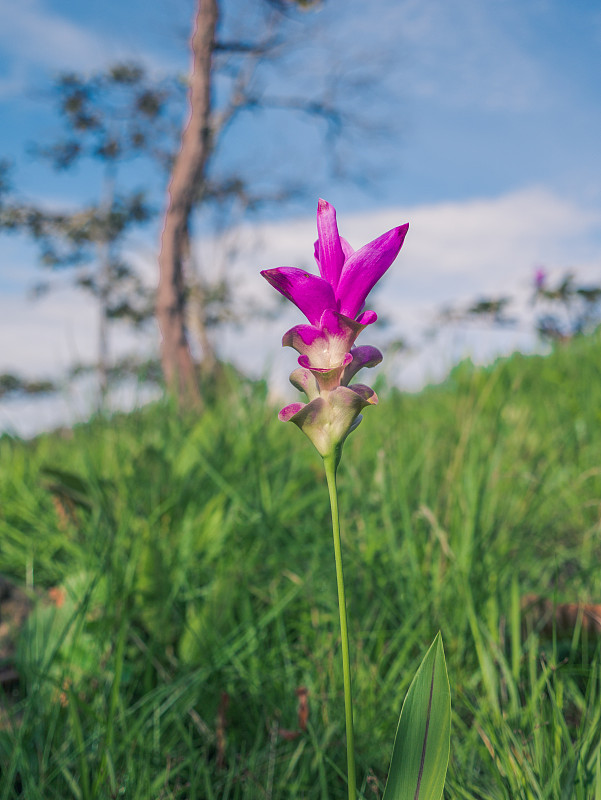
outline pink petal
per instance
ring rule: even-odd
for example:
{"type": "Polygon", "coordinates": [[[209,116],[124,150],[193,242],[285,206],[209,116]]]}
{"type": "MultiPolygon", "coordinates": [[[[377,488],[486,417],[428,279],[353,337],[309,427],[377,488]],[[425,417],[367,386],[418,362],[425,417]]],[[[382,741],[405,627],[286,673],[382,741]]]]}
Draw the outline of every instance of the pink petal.
{"type": "Polygon", "coordinates": [[[272,286],[298,307],[312,324],[317,324],[324,310],[328,308],[336,309],[336,302],[332,286],[326,281],[301,269],[290,267],[284,267],[261,271],[261,274],[272,286]]]}
{"type": "Polygon", "coordinates": [[[291,346],[301,354],[309,357],[312,367],[318,368],[329,369],[340,364],[345,354],[349,352],[355,339],[362,327],[353,321],[342,317],[331,309],[326,309],[321,317],[319,326],[301,325],[295,326],[285,333],[282,340],[283,346],[291,346]]]}
{"type": "Polygon", "coordinates": [[[360,315],[357,320],[353,320],[327,308],[323,313],[318,326],[304,324],[295,326],[285,333],[282,340],[282,345],[294,348],[299,354],[308,356],[311,368],[316,369],[330,369],[339,365],[350,351],[357,337],[365,327],[376,319],[377,315],[372,311],[367,311],[360,315]]]}
{"type": "Polygon", "coordinates": [[[377,319],[377,313],[371,310],[368,310],[358,315],[355,321],[361,325],[366,326],[374,323],[377,319]]]}
{"type": "Polygon", "coordinates": [[[350,350],[355,340],[363,328],[361,324],[343,316],[331,309],[326,309],[320,318],[319,326],[298,325],[287,331],[282,340],[283,346],[290,346],[297,350],[301,355],[308,355],[312,368],[330,369],[339,365],[350,350]]]}
{"type": "Polygon", "coordinates": [[[408,224],[391,230],[361,248],[350,256],[345,262],[336,291],[336,298],[339,304],[339,310],[343,315],[354,318],[363,306],[369,292],[390,266],[400,251],[408,229],[408,224]]]}
{"type": "Polygon", "coordinates": [[[378,397],[374,390],[369,386],[361,384],[355,384],[348,387],[340,387],[340,389],[346,388],[356,394],[360,399],[355,401],[355,403],[360,403],[360,407],[362,408],[368,405],[378,405],[378,397]]]}
{"type": "Polygon", "coordinates": [[[340,241],[344,255],[345,262],[355,251],[353,247],[349,243],[347,240],[340,236],[340,241]]]}
{"type": "Polygon", "coordinates": [[[310,371],[311,370],[300,367],[293,371],[289,377],[289,379],[293,386],[307,395],[309,402],[319,396],[319,386],[315,377],[310,371]]]}
{"type": "Polygon", "coordinates": [[[352,353],[346,353],[340,363],[336,365],[324,367],[315,367],[311,365],[309,356],[304,354],[299,356],[298,362],[302,368],[310,370],[313,374],[325,374],[341,368],[347,367],[353,359],[352,353]]]}
{"type": "MultiPolygon", "coordinates": [[[[366,325],[371,323],[372,319],[368,315],[366,324],[361,319],[355,320],[330,309],[326,309],[322,315],[320,322],[320,327],[323,331],[330,341],[330,351],[333,351],[345,353],[350,351],[353,344],[366,325]]],[[[375,312],[366,312],[367,315],[372,314],[376,317],[375,312]]]]}
{"type": "Polygon", "coordinates": [[[279,412],[278,417],[282,421],[289,421],[299,412],[307,405],[303,403],[294,403],[285,407],[279,412]]]}
{"type": "Polygon", "coordinates": [[[301,367],[313,374],[318,384],[321,391],[331,391],[340,385],[342,376],[348,366],[351,362],[353,357],[350,353],[345,353],[343,359],[339,364],[322,368],[313,366],[312,365],[307,355],[301,355],[298,360],[301,367]]]}
{"type": "Polygon", "coordinates": [[[282,346],[287,346],[292,347],[300,353],[305,353],[317,342],[317,347],[323,341],[324,337],[323,331],[317,327],[309,325],[296,325],[285,333],[282,339],[282,346]]]}
{"type": "Polygon", "coordinates": [[[376,347],[365,345],[351,349],[352,362],[346,367],[341,380],[342,385],[348,386],[349,382],[359,370],[365,367],[372,368],[381,362],[383,357],[381,352],[376,347]]]}
{"type": "Polygon", "coordinates": [[[336,212],[333,206],[321,198],[318,202],[317,217],[318,240],[316,249],[317,253],[317,260],[321,276],[325,280],[336,290],[344,262],[345,256],[338,231],[336,219],[336,212]]]}

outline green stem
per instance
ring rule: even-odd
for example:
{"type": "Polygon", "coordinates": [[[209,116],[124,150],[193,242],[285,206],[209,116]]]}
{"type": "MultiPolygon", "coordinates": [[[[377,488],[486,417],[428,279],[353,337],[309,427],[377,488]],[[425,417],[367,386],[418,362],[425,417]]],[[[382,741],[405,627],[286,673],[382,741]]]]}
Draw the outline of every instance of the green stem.
{"type": "Polygon", "coordinates": [[[349,642],[346,609],[340,533],[336,479],[336,460],[334,456],[324,457],[324,463],[330,499],[332,519],[336,571],[340,620],[345,708],[347,755],[348,789],[349,800],[356,800],[356,787],[353,719],[351,685],[349,642]]]}

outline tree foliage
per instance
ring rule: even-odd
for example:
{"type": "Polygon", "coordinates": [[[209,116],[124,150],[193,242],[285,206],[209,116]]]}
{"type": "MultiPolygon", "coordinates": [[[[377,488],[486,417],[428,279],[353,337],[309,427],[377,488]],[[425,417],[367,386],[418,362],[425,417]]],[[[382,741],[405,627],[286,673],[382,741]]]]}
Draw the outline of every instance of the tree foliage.
{"type": "MultiPolygon", "coordinates": [[[[0,208],[0,225],[5,231],[25,233],[38,245],[40,264],[54,272],[70,269],[70,283],[95,298],[99,308],[97,364],[102,396],[106,391],[109,371],[108,322],[122,318],[139,326],[153,315],[153,297],[126,251],[127,238],[134,229],[146,225],[155,213],[149,197],[152,187],[132,186],[132,181],[122,177],[123,168],[133,162],[150,164],[163,170],[169,167],[172,161],[177,123],[172,114],[176,98],[183,93],[175,80],[155,81],[137,64],[120,63],[87,77],[73,73],[60,75],[53,87],[54,102],[62,127],[62,134],[52,142],[37,142],[30,148],[33,155],[59,172],[71,171],[85,163],[95,165],[96,190],[93,199],[75,208],[60,208],[19,196],[9,187],[7,167],[3,169],[0,180],[3,202],[0,208]]],[[[51,289],[52,282],[43,281],[34,288],[37,296],[51,289]]]]}

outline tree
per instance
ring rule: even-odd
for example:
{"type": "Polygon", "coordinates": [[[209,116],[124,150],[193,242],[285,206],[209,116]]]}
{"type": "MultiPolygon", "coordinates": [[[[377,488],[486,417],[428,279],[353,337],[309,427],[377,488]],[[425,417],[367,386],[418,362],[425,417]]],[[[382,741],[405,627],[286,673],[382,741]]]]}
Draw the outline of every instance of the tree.
{"type": "Polygon", "coordinates": [[[588,284],[577,285],[574,273],[568,270],[554,287],[550,286],[546,271],[540,268],[536,271],[533,304],[544,309],[538,316],[536,322],[537,331],[542,338],[551,341],[566,341],[576,336],[590,334],[601,322],[601,286],[588,284]]]}
{"type": "Polygon", "coordinates": [[[574,271],[566,271],[552,286],[546,268],[540,267],[535,270],[530,303],[535,315],[525,310],[524,297],[514,296],[482,297],[459,307],[444,307],[438,315],[437,324],[447,325],[451,324],[476,322],[493,328],[526,327],[535,331],[544,342],[561,343],[578,336],[587,335],[595,331],[601,323],[601,286],[589,283],[578,283],[574,271]],[[508,310],[513,307],[514,314],[509,315],[508,310]]]}
{"type": "MultiPolygon", "coordinates": [[[[95,199],[76,209],[57,210],[35,201],[19,199],[7,184],[5,167],[1,181],[0,227],[6,230],[24,232],[38,243],[42,265],[54,271],[72,268],[74,285],[92,295],[98,303],[98,343],[97,364],[102,404],[107,393],[110,362],[108,329],[111,319],[125,319],[139,326],[153,314],[153,298],[124,254],[124,247],[128,234],[137,226],[146,225],[153,214],[146,188],[123,189],[119,171],[127,163],[143,159],[161,167],[163,171],[170,166],[175,148],[176,123],[170,116],[170,103],[181,93],[174,81],[153,82],[138,64],[118,64],[88,78],[71,73],[60,76],[54,87],[59,113],[65,129],[63,137],[49,145],[34,144],[34,155],[50,163],[56,171],[68,171],[84,162],[96,165],[97,194],[95,199]]],[[[35,291],[39,294],[49,289],[49,283],[41,283],[35,291]]]]}

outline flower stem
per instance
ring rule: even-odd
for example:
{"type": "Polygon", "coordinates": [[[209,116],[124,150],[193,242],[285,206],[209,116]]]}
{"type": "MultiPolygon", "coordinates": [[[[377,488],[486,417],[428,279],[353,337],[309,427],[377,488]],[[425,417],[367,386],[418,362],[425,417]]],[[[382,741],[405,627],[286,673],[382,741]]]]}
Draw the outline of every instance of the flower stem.
{"type": "Polygon", "coordinates": [[[356,787],[353,719],[351,685],[349,643],[341,547],[336,478],[336,460],[334,456],[324,457],[324,463],[330,499],[332,520],[340,622],[345,708],[347,755],[348,793],[349,800],[356,800],[356,787]]]}

